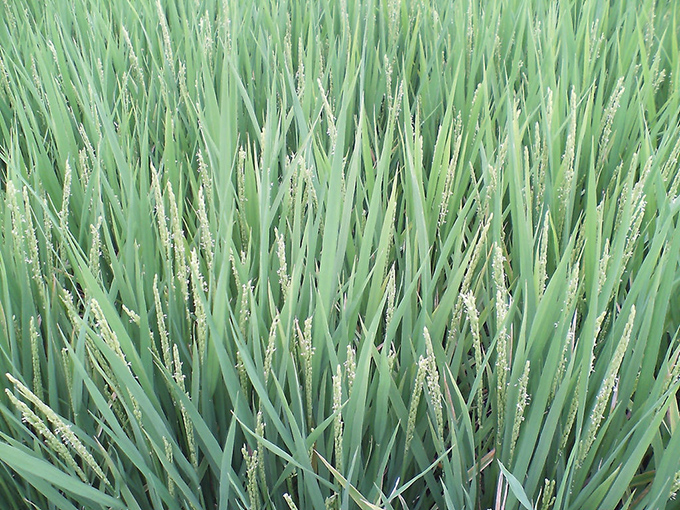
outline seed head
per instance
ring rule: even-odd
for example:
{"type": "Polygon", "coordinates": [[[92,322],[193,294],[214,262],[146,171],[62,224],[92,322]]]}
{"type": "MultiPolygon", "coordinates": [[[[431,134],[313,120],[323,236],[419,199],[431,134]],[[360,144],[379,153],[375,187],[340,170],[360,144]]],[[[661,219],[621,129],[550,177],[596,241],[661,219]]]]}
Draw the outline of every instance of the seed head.
{"type": "Polygon", "coordinates": [[[512,432],[512,437],[510,445],[510,452],[509,457],[511,461],[513,458],[519,436],[522,420],[523,422],[526,407],[529,401],[529,397],[527,390],[530,368],[530,361],[527,359],[522,375],[519,380],[518,397],[517,407],[515,413],[512,432]]]}
{"type": "Polygon", "coordinates": [[[342,405],[342,376],[341,367],[339,364],[332,379],[333,391],[333,414],[337,413],[334,422],[334,442],[335,464],[336,469],[340,472],[342,472],[344,468],[343,455],[343,424],[341,407],[342,405]]]}
{"type": "Polygon", "coordinates": [[[636,313],[635,305],[633,305],[622,336],[611,360],[597,396],[586,430],[585,439],[580,442],[579,449],[579,454],[577,458],[577,465],[581,466],[595,440],[606,409],[617,379],[619,369],[623,360],[629,342],[636,313]]]}
{"type": "Polygon", "coordinates": [[[421,355],[418,362],[418,368],[415,380],[409,411],[404,449],[405,452],[404,457],[408,452],[414,436],[418,408],[429,364],[428,360],[421,355]]]}

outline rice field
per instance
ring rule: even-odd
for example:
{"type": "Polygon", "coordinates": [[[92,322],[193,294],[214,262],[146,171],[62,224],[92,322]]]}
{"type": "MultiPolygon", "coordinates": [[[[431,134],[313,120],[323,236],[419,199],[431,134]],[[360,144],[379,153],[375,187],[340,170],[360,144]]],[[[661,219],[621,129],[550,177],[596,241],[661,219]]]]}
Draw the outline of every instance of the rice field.
{"type": "Polygon", "coordinates": [[[674,2],[414,0],[154,0],[2,0],[0,23],[0,386],[0,507],[7,509],[187,509],[672,509],[680,486],[680,88],[680,11],[674,2]]]}

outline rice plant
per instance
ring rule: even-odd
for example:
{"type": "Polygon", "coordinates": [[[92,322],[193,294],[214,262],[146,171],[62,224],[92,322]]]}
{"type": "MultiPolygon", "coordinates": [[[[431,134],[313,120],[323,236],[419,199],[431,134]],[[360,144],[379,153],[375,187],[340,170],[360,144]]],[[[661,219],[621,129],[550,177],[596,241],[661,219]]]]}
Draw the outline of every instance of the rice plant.
{"type": "Polygon", "coordinates": [[[673,2],[402,0],[156,0],[152,2],[85,0],[3,0],[0,10],[0,303],[0,507],[10,509],[435,509],[673,509],[680,484],[679,386],[680,382],[680,12],[673,2]]]}

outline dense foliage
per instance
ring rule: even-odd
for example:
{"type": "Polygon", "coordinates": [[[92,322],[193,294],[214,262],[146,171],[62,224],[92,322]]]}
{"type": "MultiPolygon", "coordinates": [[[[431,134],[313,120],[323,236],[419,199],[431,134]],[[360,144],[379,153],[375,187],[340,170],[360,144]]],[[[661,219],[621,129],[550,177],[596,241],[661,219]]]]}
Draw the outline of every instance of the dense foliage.
{"type": "Polygon", "coordinates": [[[680,12],[673,2],[546,1],[254,0],[2,0],[0,20],[0,369],[0,507],[8,509],[445,508],[570,509],[667,508],[680,485],[678,387],[680,383],[680,117],[680,12]]]}

